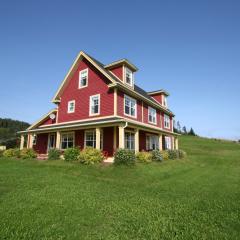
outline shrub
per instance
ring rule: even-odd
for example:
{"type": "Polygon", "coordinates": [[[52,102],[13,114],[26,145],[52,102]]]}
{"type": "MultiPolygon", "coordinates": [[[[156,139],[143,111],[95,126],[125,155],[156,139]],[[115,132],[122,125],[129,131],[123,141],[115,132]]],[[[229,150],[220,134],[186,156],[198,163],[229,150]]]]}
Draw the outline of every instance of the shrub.
{"type": "Polygon", "coordinates": [[[16,148],[12,148],[5,150],[3,153],[3,157],[8,157],[9,158],[13,157],[18,158],[20,157],[20,150],[16,148]]]}
{"type": "Polygon", "coordinates": [[[169,159],[169,156],[168,151],[162,151],[160,152],[164,161],[169,159]]]}
{"type": "Polygon", "coordinates": [[[79,156],[79,160],[81,163],[89,165],[90,164],[94,164],[102,162],[104,158],[104,156],[100,150],[90,147],[86,147],[88,148],[83,149],[80,154],[79,156]]]}
{"type": "Polygon", "coordinates": [[[23,148],[20,152],[20,157],[24,159],[32,158],[36,158],[37,157],[37,153],[32,149],[23,148]]]}
{"type": "Polygon", "coordinates": [[[176,150],[166,150],[168,151],[169,159],[172,159],[173,160],[178,158],[178,151],[176,150]]]}
{"type": "Polygon", "coordinates": [[[56,160],[60,159],[61,151],[59,149],[53,148],[54,149],[50,149],[48,152],[48,160],[56,160]]]}
{"type": "Polygon", "coordinates": [[[154,150],[151,152],[152,156],[152,160],[154,161],[158,161],[159,162],[163,161],[163,157],[159,150],[154,150]]]}
{"type": "Polygon", "coordinates": [[[152,162],[152,155],[151,153],[142,151],[142,152],[137,153],[136,158],[137,161],[143,163],[147,163],[152,162]]]}
{"type": "Polygon", "coordinates": [[[65,161],[77,161],[80,154],[80,149],[76,147],[72,148],[69,148],[64,151],[64,157],[65,161]]]}
{"type": "Polygon", "coordinates": [[[135,164],[136,158],[134,151],[125,149],[119,149],[115,152],[114,157],[114,164],[119,165],[131,165],[135,164]]]}
{"type": "Polygon", "coordinates": [[[185,151],[181,150],[177,150],[178,152],[178,157],[181,159],[185,158],[187,155],[185,151]]]}

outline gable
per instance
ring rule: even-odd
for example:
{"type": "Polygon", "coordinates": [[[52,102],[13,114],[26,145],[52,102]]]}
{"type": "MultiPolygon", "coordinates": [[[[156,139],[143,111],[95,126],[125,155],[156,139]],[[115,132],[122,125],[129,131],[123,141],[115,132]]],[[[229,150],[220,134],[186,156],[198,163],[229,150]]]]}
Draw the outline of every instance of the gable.
{"type": "Polygon", "coordinates": [[[106,70],[104,68],[101,64],[94,59],[92,58],[82,51],[81,51],[76,58],[70,69],[62,82],[55,95],[52,100],[52,102],[56,103],[60,101],[60,97],[62,92],[68,83],[68,82],[72,77],[78,67],[79,63],[84,59],[94,66],[96,70],[100,72],[107,78],[108,78],[111,83],[115,83],[115,80],[113,76],[106,70]]]}

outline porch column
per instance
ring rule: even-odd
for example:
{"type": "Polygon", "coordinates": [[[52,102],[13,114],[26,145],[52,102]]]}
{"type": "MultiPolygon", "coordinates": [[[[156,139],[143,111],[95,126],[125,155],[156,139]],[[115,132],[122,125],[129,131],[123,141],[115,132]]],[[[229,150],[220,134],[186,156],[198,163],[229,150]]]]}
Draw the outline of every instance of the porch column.
{"type": "Polygon", "coordinates": [[[178,150],[179,149],[178,142],[178,138],[176,136],[175,141],[175,149],[178,150]]]}
{"type": "Polygon", "coordinates": [[[176,149],[175,148],[175,137],[170,138],[172,139],[171,143],[172,141],[172,150],[176,149]]]}
{"type": "Polygon", "coordinates": [[[61,145],[61,135],[59,131],[57,131],[56,134],[56,149],[60,149],[61,148],[60,143],[61,145]]]}
{"type": "Polygon", "coordinates": [[[139,152],[139,129],[136,129],[135,132],[135,136],[134,134],[135,140],[135,153],[139,152]]]}
{"type": "Polygon", "coordinates": [[[22,133],[20,140],[20,149],[21,151],[24,147],[24,135],[22,133]]]}
{"type": "Polygon", "coordinates": [[[162,147],[163,142],[163,138],[162,134],[159,134],[159,150],[162,151],[163,149],[163,145],[162,147]]]}
{"type": "Polygon", "coordinates": [[[113,142],[113,146],[114,152],[117,148],[117,128],[118,127],[114,126],[114,133],[113,142]]]}
{"type": "Polygon", "coordinates": [[[124,127],[123,126],[119,126],[119,148],[123,149],[124,147],[124,127]]]}
{"type": "Polygon", "coordinates": [[[28,134],[28,148],[32,148],[33,144],[33,135],[32,134],[28,134]]]}
{"type": "Polygon", "coordinates": [[[101,148],[100,144],[101,138],[101,132],[100,128],[96,128],[96,149],[100,150],[101,148]]]}

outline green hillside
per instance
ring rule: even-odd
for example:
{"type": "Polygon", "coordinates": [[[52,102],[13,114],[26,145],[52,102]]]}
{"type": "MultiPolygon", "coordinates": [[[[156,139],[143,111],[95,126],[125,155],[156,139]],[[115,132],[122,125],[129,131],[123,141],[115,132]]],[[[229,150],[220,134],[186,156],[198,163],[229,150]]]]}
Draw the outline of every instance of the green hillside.
{"type": "Polygon", "coordinates": [[[28,123],[22,121],[14,120],[6,118],[0,118],[0,145],[4,145],[8,147],[8,148],[17,146],[17,141],[18,137],[16,133],[19,131],[24,130],[30,126],[28,123]]]}
{"type": "Polygon", "coordinates": [[[185,160],[170,160],[162,163],[138,164],[134,167],[96,166],[87,166],[59,161],[15,160],[0,159],[0,239],[140,239],[239,239],[240,233],[240,145],[235,143],[211,140],[194,137],[185,136],[180,138],[180,146],[189,153],[185,160]]]}

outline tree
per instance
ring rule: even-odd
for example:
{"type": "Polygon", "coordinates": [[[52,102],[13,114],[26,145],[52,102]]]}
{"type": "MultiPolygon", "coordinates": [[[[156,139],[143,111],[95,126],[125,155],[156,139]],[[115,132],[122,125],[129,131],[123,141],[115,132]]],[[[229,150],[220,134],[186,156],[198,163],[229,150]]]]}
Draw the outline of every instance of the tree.
{"type": "Polygon", "coordinates": [[[177,121],[177,129],[180,134],[181,132],[181,126],[179,121],[177,121]]]}
{"type": "Polygon", "coordinates": [[[196,136],[196,135],[192,127],[191,126],[190,132],[189,130],[188,135],[195,136],[196,136]]]}
{"type": "Polygon", "coordinates": [[[182,129],[182,134],[187,135],[188,133],[185,125],[182,129]]]}

